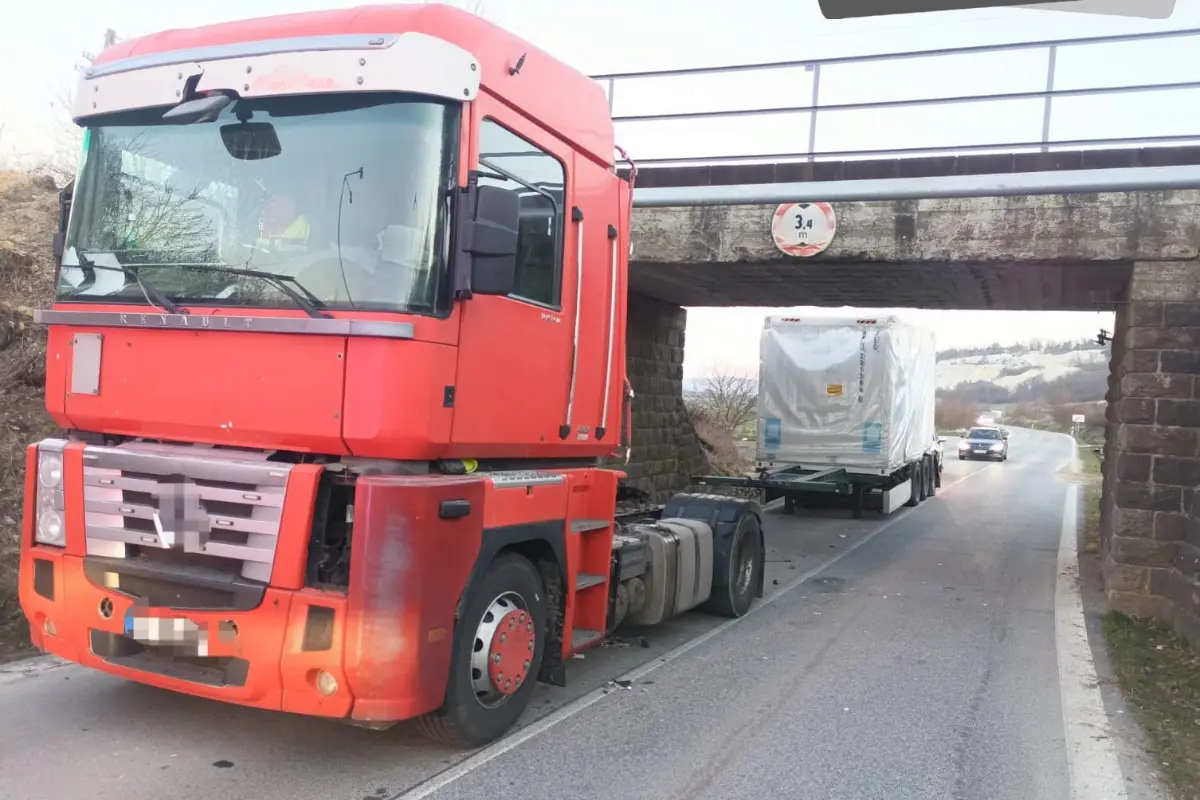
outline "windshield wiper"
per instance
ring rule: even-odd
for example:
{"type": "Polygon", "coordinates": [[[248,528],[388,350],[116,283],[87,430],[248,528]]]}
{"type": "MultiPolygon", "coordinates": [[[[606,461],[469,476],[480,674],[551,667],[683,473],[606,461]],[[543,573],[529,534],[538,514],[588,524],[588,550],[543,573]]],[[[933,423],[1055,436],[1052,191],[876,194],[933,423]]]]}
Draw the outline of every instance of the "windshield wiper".
{"type": "Polygon", "coordinates": [[[116,266],[110,265],[98,265],[82,252],[76,251],[78,265],[65,265],[84,269],[95,270],[99,269],[119,272],[132,279],[139,287],[150,304],[156,303],[167,312],[179,315],[185,315],[190,313],[179,306],[157,289],[143,282],[137,272],[126,267],[118,262],[116,266]]]}
{"type": "Polygon", "coordinates": [[[312,318],[322,319],[329,318],[328,314],[322,313],[321,309],[325,308],[325,304],[293,276],[252,270],[217,264],[179,264],[163,263],[141,265],[147,267],[173,267],[189,270],[213,272],[222,274],[245,275],[258,278],[274,286],[289,297],[312,318]],[[292,284],[300,290],[299,292],[287,285],[292,284]]]}

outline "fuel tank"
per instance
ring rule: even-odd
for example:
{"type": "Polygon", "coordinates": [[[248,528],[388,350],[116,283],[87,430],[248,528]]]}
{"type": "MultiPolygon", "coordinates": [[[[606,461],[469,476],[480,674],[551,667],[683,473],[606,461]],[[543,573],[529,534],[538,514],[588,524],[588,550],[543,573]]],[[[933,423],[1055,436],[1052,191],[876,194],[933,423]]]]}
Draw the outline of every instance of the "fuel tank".
{"type": "Polygon", "coordinates": [[[653,524],[632,525],[628,534],[645,542],[650,553],[644,577],[646,599],[631,609],[630,618],[637,625],[652,625],[697,606],[709,598],[712,589],[713,567],[713,544],[711,527],[704,522],[679,518],[661,519],[653,524]]]}

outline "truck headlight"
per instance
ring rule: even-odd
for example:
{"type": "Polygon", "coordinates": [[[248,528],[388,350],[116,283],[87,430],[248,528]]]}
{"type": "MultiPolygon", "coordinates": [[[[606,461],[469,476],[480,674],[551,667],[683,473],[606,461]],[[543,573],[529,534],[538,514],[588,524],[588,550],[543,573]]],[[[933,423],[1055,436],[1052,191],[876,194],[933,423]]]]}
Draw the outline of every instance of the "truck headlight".
{"type": "Polygon", "coordinates": [[[63,467],[62,450],[67,442],[60,440],[46,440],[39,444],[39,453],[37,473],[37,505],[35,511],[35,541],[40,544],[62,547],[66,544],[64,517],[65,495],[63,487],[63,467]]]}
{"type": "Polygon", "coordinates": [[[38,472],[38,478],[39,486],[48,490],[57,490],[62,488],[62,456],[56,453],[41,453],[39,457],[38,472]]]}
{"type": "Polygon", "coordinates": [[[35,537],[38,543],[62,547],[65,546],[65,537],[61,514],[55,508],[40,507],[37,513],[35,537]]]}

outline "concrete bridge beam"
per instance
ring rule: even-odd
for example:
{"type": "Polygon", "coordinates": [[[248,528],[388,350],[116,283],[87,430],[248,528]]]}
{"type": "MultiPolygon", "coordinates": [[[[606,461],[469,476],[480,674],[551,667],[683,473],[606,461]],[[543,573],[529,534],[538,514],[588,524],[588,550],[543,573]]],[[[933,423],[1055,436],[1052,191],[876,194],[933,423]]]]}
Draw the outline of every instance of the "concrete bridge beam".
{"type": "Polygon", "coordinates": [[[1200,244],[1200,191],[1161,192],[837,203],[837,234],[825,252],[807,260],[785,255],[774,246],[771,230],[772,206],[749,206],[637,209],[634,218],[634,249],[630,280],[635,291],[674,303],[693,306],[800,305],[1035,310],[1108,310],[1124,296],[1134,260],[1195,260],[1200,244]]]}

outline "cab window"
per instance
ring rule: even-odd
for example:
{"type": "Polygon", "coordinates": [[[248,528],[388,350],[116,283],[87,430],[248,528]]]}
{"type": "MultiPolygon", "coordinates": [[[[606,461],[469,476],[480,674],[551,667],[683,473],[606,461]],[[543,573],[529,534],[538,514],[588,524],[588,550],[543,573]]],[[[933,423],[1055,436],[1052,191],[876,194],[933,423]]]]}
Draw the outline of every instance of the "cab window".
{"type": "Polygon", "coordinates": [[[517,192],[520,199],[516,285],[511,297],[553,308],[560,308],[563,253],[565,168],[557,158],[490,119],[485,119],[480,129],[480,185],[491,185],[517,192]]]}

